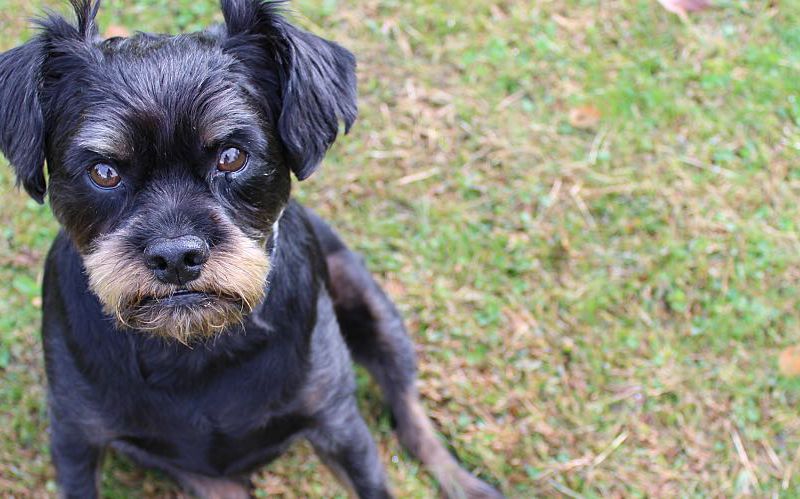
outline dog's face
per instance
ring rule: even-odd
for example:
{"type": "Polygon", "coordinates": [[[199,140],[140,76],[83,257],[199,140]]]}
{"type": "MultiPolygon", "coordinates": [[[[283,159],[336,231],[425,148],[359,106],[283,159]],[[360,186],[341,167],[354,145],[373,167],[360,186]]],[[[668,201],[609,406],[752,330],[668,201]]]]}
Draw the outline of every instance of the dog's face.
{"type": "Polygon", "coordinates": [[[56,16],[42,21],[40,34],[27,44],[0,55],[0,147],[15,169],[20,183],[39,202],[49,189],[52,210],[82,255],[91,290],[122,327],[174,337],[180,341],[215,333],[240,320],[261,300],[270,264],[265,246],[289,197],[291,172],[301,180],[311,175],[336,137],[340,118],[348,129],[356,116],[354,59],[345,49],[292,27],[276,11],[276,4],[253,0],[222,0],[225,25],[203,33],[177,36],[136,35],[131,38],[98,39],[95,25],[96,3],[88,0],[72,0],[78,19],[77,27],[56,16]],[[49,173],[49,188],[45,186],[44,162],[49,173]]]}

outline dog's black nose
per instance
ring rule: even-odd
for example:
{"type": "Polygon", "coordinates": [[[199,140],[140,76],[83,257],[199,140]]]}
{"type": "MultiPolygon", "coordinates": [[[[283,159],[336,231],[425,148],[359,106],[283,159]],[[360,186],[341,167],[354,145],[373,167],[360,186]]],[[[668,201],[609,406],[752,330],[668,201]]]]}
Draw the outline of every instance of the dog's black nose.
{"type": "Polygon", "coordinates": [[[167,238],[157,240],[148,245],[144,252],[146,265],[151,269],[159,280],[167,284],[183,285],[200,277],[203,265],[208,259],[210,251],[207,242],[195,236],[182,236],[175,238],[167,238]]]}

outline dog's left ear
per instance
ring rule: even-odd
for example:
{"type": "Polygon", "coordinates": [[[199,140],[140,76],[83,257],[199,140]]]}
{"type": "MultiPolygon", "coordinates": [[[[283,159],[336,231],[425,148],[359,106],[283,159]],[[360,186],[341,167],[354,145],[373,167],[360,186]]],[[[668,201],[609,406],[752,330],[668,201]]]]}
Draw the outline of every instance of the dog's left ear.
{"type": "Polygon", "coordinates": [[[318,167],[327,150],[337,138],[340,119],[344,122],[346,134],[357,117],[357,88],[355,70],[356,64],[354,56],[341,46],[296,28],[284,19],[277,10],[283,2],[267,2],[260,0],[221,0],[228,34],[226,50],[247,62],[260,62],[275,71],[258,84],[278,86],[280,105],[278,124],[278,132],[286,150],[291,167],[299,181],[309,177],[318,167]]]}

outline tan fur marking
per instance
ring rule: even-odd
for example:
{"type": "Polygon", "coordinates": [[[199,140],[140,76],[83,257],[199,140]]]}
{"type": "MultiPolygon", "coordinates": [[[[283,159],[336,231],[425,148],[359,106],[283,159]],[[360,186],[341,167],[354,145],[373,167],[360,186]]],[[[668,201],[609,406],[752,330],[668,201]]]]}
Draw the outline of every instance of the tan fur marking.
{"type": "Polygon", "coordinates": [[[77,141],[80,146],[100,154],[105,154],[111,156],[115,156],[124,155],[129,153],[129,147],[127,143],[126,131],[113,121],[92,120],[86,122],[78,133],[77,137],[77,141]]]}
{"type": "Polygon", "coordinates": [[[83,259],[91,290],[99,297],[106,313],[115,317],[120,326],[149,332],[153,334],[174,338],[184,343],[196,337],[208,337],[243,319],[262,299],[270,266],[266,251],[232,224],[227,228],[233,235],[225,245],[214,247],[200,277],[185,286],[189,291],[202,292],[208,295],[206,300],[194,306],[166,306],[158,300],[167,298],[177,291],[178,287],[160,282],[146,266],[142,257],[124,243],[126,234],[124,229],[102,238],[83,259]]]}

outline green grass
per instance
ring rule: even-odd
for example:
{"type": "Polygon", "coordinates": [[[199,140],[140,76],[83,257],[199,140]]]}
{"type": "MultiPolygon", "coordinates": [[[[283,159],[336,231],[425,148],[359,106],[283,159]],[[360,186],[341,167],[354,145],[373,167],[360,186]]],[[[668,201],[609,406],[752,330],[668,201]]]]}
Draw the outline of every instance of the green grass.
{"type": "MultiPolygon", "coordinates": [[[[723,0],[684,23],[651,0],[488,1],[304,0],[293,2],[297,22],[354,50],[360,61],[361,115],[351,135],[338,142],[320,173],[296,188],[296,196],[332,220],[380,277],[405,313],[421,359],[421,391],[438,426],[467,466],[496,481],[509,496],[708,496],[800,494],[800,381],[780,376],[775,358],[782,348],[799,342],[797,282],[800,277],[800,161],[800,2],[723,0]],[[599,112],[599,121],[578,127],[570,117],[576,108],[599,112]]],[[[9,169],[0,170],[4,193],[0,216],[0,406],[0,491],[17,496],[54,494],[53,474],[47,455],[45,394],[39,338],[41,262],[57,226],[47,211],[15,191],[9,169]]],[[[196,28],[219,18],[214,1],[110,0],[101,21],[143,30],[172,31],[196,28]]],[[[397,445],[375,388],[361,375],[362,404],[399,497],[431,497],[435,484],[397,445]]],[[[328,496],[343,494],[306,446],[298,446],[255,479],[263,495],[328,496]]],[[[103,470],[108,497],[175,495],[176,489],[167,481],[113,457],[103,470]]],[[[25,19],[45,5],[42,1],[0,0],[1,48],[9,48],[29,36],[25,19]]]]}

